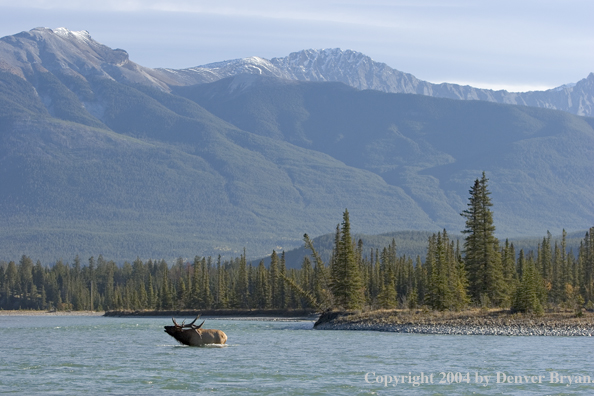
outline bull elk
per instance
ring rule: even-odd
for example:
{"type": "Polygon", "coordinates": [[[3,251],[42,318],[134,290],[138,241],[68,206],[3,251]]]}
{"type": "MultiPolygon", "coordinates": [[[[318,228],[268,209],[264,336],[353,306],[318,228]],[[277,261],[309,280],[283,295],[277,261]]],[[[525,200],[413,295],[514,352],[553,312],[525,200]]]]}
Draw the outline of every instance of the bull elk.
{"type": "Polygon", "coordinates": [[[226,335],[222,330],[208,329],[201,329],[204,321],[199,325],[194,324],[200,316],[199,314],[192,322],[186,325],[184,320],[180,326],[173,317],[172,319],[175,326],[164,326],[166,332],[182,344],[190,346],[202,346],[208,344],[225,344],[227,339],[226,335]]]}

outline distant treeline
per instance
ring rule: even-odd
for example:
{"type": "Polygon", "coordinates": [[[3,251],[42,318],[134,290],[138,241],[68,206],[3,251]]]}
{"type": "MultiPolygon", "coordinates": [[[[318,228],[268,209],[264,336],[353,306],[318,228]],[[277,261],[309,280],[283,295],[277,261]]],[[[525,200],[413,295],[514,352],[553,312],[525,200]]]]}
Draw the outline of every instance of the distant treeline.
{"type": "MultiPolygon", "coordinates": [[[[84,265],[77,256],[72,264],[59,261],[49,268],[23,255],[19,262],[0,263],[0,308],[7,310],[21,309],[66,310],[219,309],[281,309],[318,308],[315,304],[332,298],[329,266],[305,258],[301,269],[286,270],[284,256],[273,251],[270,266],[246,264],[245,256],[223,261],[218,258],[196,257],[192,263],[179,259],[171,266],[165,261],[139,260],[119,266],[112,261],[91,257],[84,265]],[[284,276],[300,288],[291,287],[285,280],[284,276]],[[315,299],[311,302],[299,289],[315,299]]],[[[417,307],[424,305],[436,309],[457,309],[474,302],[467,297],[455,295],[456,289],[468,285],[452,283],[457,268],[462,272],[464,263],[460,243],[449,241],[447,232],[432,235],[428,243],[428,259],[423,262],[417,257],[397,256],[395,243],[382,249],[366,252],[363,244],[356,244],[353,250],[360,270],[363,289],[364,305],[374,308],[417,307]]],[[[486,301],[487,294],[474,304],[511,306],[516,291],[523,283],[525,288],[532,288],[542,307],[550,304],[571,307],[584,304],[591,308],[594,301],[592,274],[594,266],[594,227],[586,235],[577,255],[563,250],[563,243],[551,245],[551,235],[544,237],[541,244],[532,252],[520,251],[517,260],[513,244],[506,243],[499,251],[507,280],[501,285],[503,293],[499,301],[486,301]]]]}
{"type": "Polygon", "coordinates": [[[450,240],[446,230],[428,237],[426,258],[398,255],[395,241],[382,249],[366,250],[362,241],[351,239],[348,210],[344,212],[342,225],[337,226],[333,251],[327,264],[323,262],[308,236],[304,235],[305,245],[312,254],[304,258],[300,269],[286,269],[285,253],[272,252],[269,267],[262,260],[257,266],[247,262],[245,252],[238,258],[223,261],[219,258],[196,256],[192,263],[179,258],[171,267],[165,260],[125,262],[121,267],[101,256],[89,258],[83,265],[78,255],[71,264],[59,261],[49,268],[23,255],[19,262],[0,263],[0,309],[112,310],[253,309],[347,309],[407,307],[412,309],[422,306],[438,310],[459,310],[469,306],[498,307],[511,308],[515,311],[541,313],[546,307],[564,307],[574,309],[579,313],[583,307],[594,309],[594,227],[587,232],[577,252],[567,249],[564,231],[560,242],[553,242],[550,232],[533,250],[516,252],[514,245],[506,241],[501,245],[495,237],[487,180],[483,172],[483,177],[475,181],[467,209],[461,214],[467,219],[463,247],[460,240],[450,240]]]}

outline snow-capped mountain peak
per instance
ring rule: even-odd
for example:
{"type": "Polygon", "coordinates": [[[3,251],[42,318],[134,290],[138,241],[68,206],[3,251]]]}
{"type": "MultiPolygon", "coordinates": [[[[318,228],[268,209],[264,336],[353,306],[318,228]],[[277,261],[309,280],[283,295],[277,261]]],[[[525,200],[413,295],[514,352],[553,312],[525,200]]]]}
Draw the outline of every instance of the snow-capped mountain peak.
{"type": "Polygon", "coordinates": [[[83,41],[88,41],[92,40],[90,35],[88,31],[85,30],[81,31],[71,31],[63,27],[62,27],[54,29],[49,29],[51,30],[57,35],[62,37],[66,39],[74,38],[83,41]]]}
{"type": "Polygon", "coordinates": [[[112,49],[93,40],[88,31],[72,31],[62,27],[57,29],[39,28],[0,39],[0,70],[5,70],[23,77],[45,70],[57,73],[75,75],[85,78],[89,76],[100,76],[120,81],[150,85],[166,91],[177,85],[191,85],[212,82],[228,77],[246,74],[265,76],[298,81],[340,82],[358,89],[370,89],[393,93],[406,93],[463,100],[480,100],[510,104],[516,104],[562,110],[579,115],[594,116],[594,74],[572,85],[568,84],[551,90],[519,93],[481,89],[449,83],[435,84],[420,80],[414,76],[394,69],[384,63],[377,62],[364,54],[349,49],[345,50],[339,48],[309,49],[291,53],[287,56],[267,59],[256,56],[213,63],[179,70],[169,69],[152,69],[140,66],[129,60],[128,53],[121,49],[112,49]]]}
{"type": "Polygon", "coordinates": [[[414,76],[394,69],[384,63],[378,62],[359,52],[337,48],[316,49],[310,49],[294,52],[285,57],[273,58],[269,60],[257,57],[252,57],[208,64],[194,68],[170,71],[181,84],[196,84],[215,81],[222,78],[243,74],[256,74],[300,81],[330,81],[341,82],[358,89],[370,89],[393,93],[406,93],[463,100],[481,100],[500,103],[524,105],[562,110],[581,115],[594,115],[594,90],[590,88],[594,75],[574,84],[567,84],[552,90],[518,93],[477,88],[446,83],[435,84],[420,80],[414,76]]]}

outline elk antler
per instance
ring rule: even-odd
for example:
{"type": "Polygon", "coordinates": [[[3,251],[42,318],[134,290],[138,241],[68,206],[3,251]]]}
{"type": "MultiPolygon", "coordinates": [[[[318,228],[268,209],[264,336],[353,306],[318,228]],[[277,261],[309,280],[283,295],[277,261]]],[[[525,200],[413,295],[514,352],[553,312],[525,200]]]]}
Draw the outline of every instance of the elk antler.
{"type": "Polygon", "coordinates": [[[205,321],[204,321],[199,325],[197,326],[195,325],[190,326],[192,327],[192,329],[196,330],[201,328],[205,321]]]}
{"type": "Polygon", "coordinates": [[[202,314],[198,314],[198,315],[190,324],[189,322],[189,326],[195,327],[193,325],[196,321],[201,315],[202,314]]]}
{"type": "Polygon", "coordinates": [[[176,328],[184,329],[185,328],[198,329],[203,325],[205,321],[204,321],[199,325],[197,326],[193,324],[197,321],[196,320],[201,316],[199,314],[191,323],[187,324],[185,324],[185,319],[183,320],[181,325],[178,324],[172,316],[172,320],[176,328]]]}

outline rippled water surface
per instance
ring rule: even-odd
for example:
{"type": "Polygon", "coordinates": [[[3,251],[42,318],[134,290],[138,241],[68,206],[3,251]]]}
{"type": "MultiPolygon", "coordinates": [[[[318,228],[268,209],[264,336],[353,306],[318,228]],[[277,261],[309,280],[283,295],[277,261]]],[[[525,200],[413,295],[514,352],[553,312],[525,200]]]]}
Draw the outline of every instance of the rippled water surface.
{"type": "Polygon", "coordinates": [[[204,327],[222,329],[229,337],[225,347],[187,347],[179,345],[162,330],[171,321],[166,318],[116,318],[77,316],[0,316],[0,393],[43,394],[239,394],[345,394],[523,394],[594,394],[594,383],[576,384],[576,380],[594,380],[594,337],[520,337],[422,335],[370,332],[312,330],[313,321],[260,321],[207,319],[204,327]],[[523,383],[510,383],[497,383],[497,373],[519,378],[523,383]],[[422,372],[426,383],[412,385],[422,372]],[[540,377],[542,383],[532,383],[532,376],[540,377]],[[550,383],[562,377],[565,383],[550,383]]]}

